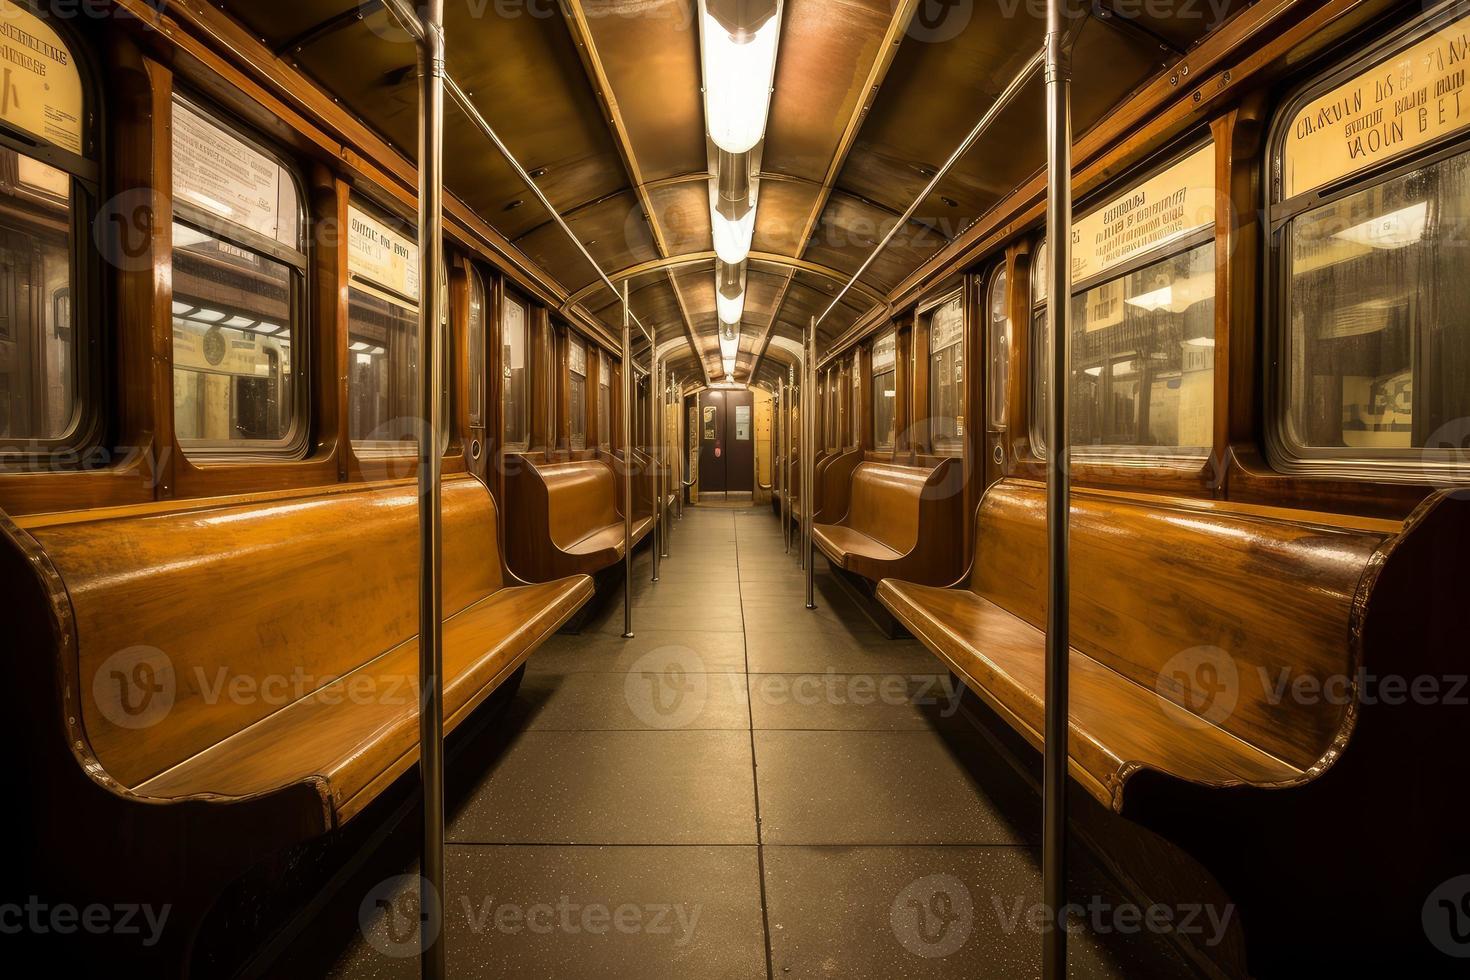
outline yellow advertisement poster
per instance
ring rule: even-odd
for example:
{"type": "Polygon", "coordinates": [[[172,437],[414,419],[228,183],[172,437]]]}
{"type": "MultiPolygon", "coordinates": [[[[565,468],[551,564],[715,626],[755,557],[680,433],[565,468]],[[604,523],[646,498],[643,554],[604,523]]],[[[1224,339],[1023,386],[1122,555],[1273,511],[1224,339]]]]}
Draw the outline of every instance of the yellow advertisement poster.
{"type": "Polygon", "coordinates": [[[1195,150],[1181,160],[1073,223],[1073,282],[1085,281],[1152,249],[1215,224],[1217,199],[1214,175],[1215,152],[1212,142],[1195,150]]]}
{"type": "Polygon", "coordinates": [[[414,238],[399,233],[356,208],[349,208],[349,266],[352,274],[416,302],[419,297],[419,276],[418,247],[414,238]]]}
{"type": "Polygon", "coordinates": [[[1470,56],[1469,17],[1459,19],[1306,105],[1293,119],[1286,137],[1283,171],[1284,196],[1290,198],[1406,152],[1459,129],[1470,122],[1470,102],[1465,97],[1466,69],[1470,56]]]}
{"type": "Polygon", "coordinates": [[[40,18],[9,0],[0,0],[0,117],[7,124],[73,153],[82,153],[83,86],[80,75],[70,52],[57,33],[40,18]]]}

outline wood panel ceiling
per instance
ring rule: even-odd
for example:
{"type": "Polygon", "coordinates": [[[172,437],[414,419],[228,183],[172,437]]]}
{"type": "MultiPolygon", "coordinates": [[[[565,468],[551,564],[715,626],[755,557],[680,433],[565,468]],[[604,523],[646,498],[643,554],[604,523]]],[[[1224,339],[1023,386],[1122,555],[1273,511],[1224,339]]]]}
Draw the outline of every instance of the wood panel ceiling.
{"type": "MultiPolygon", "coordinates": [[[[631,280],[632,308],[661,341],[682,334],[688,343],[674,363],[712,379],[719,369],[696,0],[446,0],[448,69],[610,277],[631,280]]],[[[797,340],[900,217],[1043,38],[1035,4],[932,3],[927,0],[786,0],[770,120],[761,158],[761,190],[736,379],[774,381],[792,355],[772,337],[797,340]]],[[[288,4],[225,0],[228,11],[410,156],[417,125],[414,48],[373,0],[295,0],[288,4]]],[[[819,344],[840,336],[891,289],[1044,165],[1042,89],[1038,78],[951,172],[820,327],[819,344]]],[[[615,330],[621,329],[619,303],[510,167],[452,106],[446,118],[446,185],[615,330]]],[[[1209,4],[1193,19],[1122,16],[1102,1],[1077,39],[1073,129],[1081,134],[1223,20],[1209,4]]],[[[1228,17],[1246,2],[1230,0],[1221,12],[1228,17]]]]}

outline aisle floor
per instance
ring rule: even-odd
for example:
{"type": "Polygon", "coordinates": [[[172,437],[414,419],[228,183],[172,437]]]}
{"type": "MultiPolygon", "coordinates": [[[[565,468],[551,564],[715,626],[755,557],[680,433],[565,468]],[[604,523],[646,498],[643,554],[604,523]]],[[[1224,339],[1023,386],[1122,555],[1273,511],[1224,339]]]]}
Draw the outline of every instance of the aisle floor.
{"type": "MultiPolygon", "coordinates": [[[[621,595],[606,602],[578,635],[559,634],[533,656],[518,697],[479,733],[453,747],[448,832],[448,897],[443,910],[451,977],[591,978],[1039,977],[1040,938],[1031,911],[1040,903],[1039,802],[968,719],[961,690],[920,643],[882,637],[817,559],[817,610],[804,609],[804,575],[768,507],[685,510],[657,585],[650,581],[650,550],[638,553],[632,582],[635,638],[624,640],[621,595]]],[[[392,898],[413,880],[379,873],[337,900],[367,922],[325,960],[335,977],[417,976],[412,937],[417,925],[392,898]]],[[[1188,976],[1172,948],[1157,936],[1083,933],[1073,941],[1073,977],[1188,976]]],[[[1120,903],[1094,874],[1073,892],[1120,903]]],[[[287,956],[280,967],[309,972],[305,954],[287,956]]],[[[330,943],[330,931],[307,933],[303,945],[330,943]]]]}

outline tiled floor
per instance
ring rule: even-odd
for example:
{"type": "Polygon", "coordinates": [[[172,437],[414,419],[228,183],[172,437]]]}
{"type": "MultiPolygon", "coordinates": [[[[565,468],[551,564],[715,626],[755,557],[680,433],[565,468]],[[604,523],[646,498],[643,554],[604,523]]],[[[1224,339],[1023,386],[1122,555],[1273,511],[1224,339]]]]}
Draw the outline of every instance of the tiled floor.
{"type": "MultiPolygon", "coordinates": [[[[1028,911],[1039,903],[1038,802],[967,720],[958,689],[921,644],[884,639],[849,601],[818,558],[818,610],[804,609],[804,578],[768,508],[686,510],[658,584],[651,583],[649,550],[637,556],[633,586],[635,639],[622,639],[622,595],[606,603],[578,635],[558,635],[533,657],[518,699],[452,760],[451,777],[463,786],[450,800],[448,900],[442,912],[452,977],[576,978],[1039,977],[1040,938],[1028,911]]],[[[339,944],[324,961],[338,977],[415,976],[414,913],[395,875],[368,874],[336,901],[362,928],[304,935],[305,945],[339,944]]],[[[1187,976],[1173,952],[1156,937],[1085,934],[1073,940],[1072,975],[1080,977],[1187,976]]],[[[1073,892],[1114,900],[1104,885],[1077,882],[1073,892]]],[[[283,970],[306,963],[287,954],[283,970]]]]}

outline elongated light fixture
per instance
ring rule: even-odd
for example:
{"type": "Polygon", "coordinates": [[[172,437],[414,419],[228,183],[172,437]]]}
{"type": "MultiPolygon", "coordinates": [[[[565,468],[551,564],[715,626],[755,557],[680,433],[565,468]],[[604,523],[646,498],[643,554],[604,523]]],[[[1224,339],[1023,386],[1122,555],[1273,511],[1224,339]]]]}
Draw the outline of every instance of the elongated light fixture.
{"type": "Polygon", "coordinates": [[[714,200],[711,205],[711,215],[714,249],[719,259],[729,265],[738,265],[747,258],[752,247],[756,213],[754,193],[749,204],[737,214],[731,215],[714,200]]]}
{"type": "Polygon", "coordinates": [[[705,105],[709,136],[718,147],[734,154],[747,152],[763,139],[770,105],[781,20],[782,0],[701,0],[703,73],[705,85],[705,105]]]}

